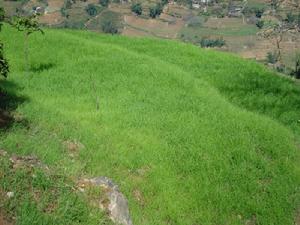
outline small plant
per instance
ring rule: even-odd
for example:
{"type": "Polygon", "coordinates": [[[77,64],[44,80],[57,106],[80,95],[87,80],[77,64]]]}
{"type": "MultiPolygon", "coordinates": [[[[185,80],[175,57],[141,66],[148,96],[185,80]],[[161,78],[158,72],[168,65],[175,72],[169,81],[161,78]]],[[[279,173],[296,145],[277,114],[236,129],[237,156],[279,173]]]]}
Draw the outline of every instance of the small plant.
{"type": "Polygon", "coordinates": [[[211,39],[203,38],[200,42],[201,47],[207,48],[212,47],[221,47],[225,45],[225,40],[221,39],[223,38],[215,39],[211,39]]]}
{"type": "Polygon", "coordinates": [[[278,62],[278,54],[275,52],[268,52],[267,55],[267,62],[271,64],[274,64],[278,62]]]}
{"type": "Polygon", "coordinates": [[[293,24],[296,20],[297,18],[298,17],[290,12],[288,12],[286,16],[286,22],[289,24],[293,24]]]}
{"type": "Polygon", "coordinates": [[[99,0],[99,4],[104,7],[107,7],[109,4],[109,0],[99,0]]]}
{"type": "Polygon", "coordinates": [[[86,12],[91,16],[96,16],[98,12],[97,7],[93,4],[88,4],[88,6],[86,8],[86,12]]]}
{"type": "Polygon", "coordinates": [[[292,72],[292,76],[293,75],[296,77],[294,78],[300,79],[300,53],[297,53],[295,57],[295,68],[292,72]]]}
{"type": "Polygon", "coordinates": [[[64,8],[69,9],[73,8],[72,7],[73,1],[71,0],[67,0],[66,2],[65,0],[64,8]]]}
{"type": "MultiPolygon", "coordinates": [[[[9,66],[7,61],[5,57],[4,56],[4,50],[2,42],[0,40],[0,75],[6,78],[8,74],[9,70],[9,66]]],[[[3,22],[5,17],[4,18],[5,13],[3,8],[1,6],[0,9],[0,31],[1,33],[2,23],[3,22]]]]}
{"type": "Polygon", "coordinates": [[[256,26],[260,29],[262,29],[264,25],[264,21],[263,20],[259,20],[256,22],[256,26]]]}
{"type": "Polygon", "coordinates": [[[0,43],[0,75],[6,78],[8,74],[9,70],[9,66],[7,61],[5,57],[4,56],[4,52],[3,45],[4,44],[0,43]]]}
{"type": "Polygon", "coordinates": [[[29,54],[28,43],[28,39],[31,34],[35,32],[41,32],[43,35],[44,33],[39,24],[37,20],[37,14],[34,14],[27,17],[15,17],[12,24],[18,31],[24,32],[24,57],[25,71],[28,71],[29,63],[29,54]]]}
{"type": "Polygon", "coordinates": [[[136,13],[137,15],[141,15],[142,13],[142,8],[141,3],[136,3],[132,4],[131,8],[132,12],[136,13]]]}
{"type": "Polygon", "coordinates": [[[265,10],[266,9],[262,8],[256,7],[255,9],[254,7],[254,11],[255,15],[257,18],[261,18],[265,10]]]}
{"type": "Polygon", "coordinates": [[[118,29],[115,24],[111,21],[110,20],[106,20],[102,22],[101,27],[103,32],[105,33],[114,34],[118,34],[118,29]]]}
{"type": "Polygon", "coordinates": [[[167,5],[168,4],[168,0],[161,0],[161,4],[163,5],[167,5]]]}
{"type": "Polygon", "coordinates": [[[150,7],[150,10],[149,15],[151,18],[155,18],[161,14],[163,10],[163,5],[160,3],[159,3],[154,6],[150,7]]]}

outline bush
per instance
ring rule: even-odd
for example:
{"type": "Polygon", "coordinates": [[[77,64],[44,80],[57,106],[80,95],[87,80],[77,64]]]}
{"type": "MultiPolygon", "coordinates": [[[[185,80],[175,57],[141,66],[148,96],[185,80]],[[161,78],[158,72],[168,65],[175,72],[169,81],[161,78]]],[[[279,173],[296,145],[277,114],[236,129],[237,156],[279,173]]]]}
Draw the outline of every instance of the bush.
{"type": "Polygon", "coordinates": [[[213,47],[221,47],[225,45],[225,40],[221,39],[223,38],[215,39],[209,39],[203,38],[200,42],[201,47],[206,47],[204,48],[213,47]]]}
{"type": "Polygon", "coordinates": [[[112,34],[116,34],[118,33],[118,29],[116,25],[111,21],[110,20],[106,20],[102,22],[101,27],[103,32],[106,33],[112,34]]]}
{"type": "Polygon", "coordinates": [[[72,0],[67,0],[65,3],[64,8],[69,9],[73,8],[72,7],[72,2],[73,4],[72,0]]]}
{"type": "Polygon", "coordinates": [[[131,8],[132,12],[136,13],[137,15],[141,15],[142,13],[142,7],[140,3],[136,3],[132,4],[131,8]]]}
{"type": "Polygon", "coordinates": [[[274,52],[275,53],[271,52],[268,52],[267,55],[267,62],[273,64],[277,63],[278,59],[278,54],[274,52]]]}
{"type": "Polygon", "coordinates": [[[290,12],[288,14],[287,12],[286,18],[286,22],[290,24],[294,23],[296,20],[297,18],[298,17],[290,12]]]}
{"type": "Polygon", "coordinates": [[[168,4],[168,0],[161,0],[161,3],[164,7],[164,5],[168,4]]]}
{"type": "Polygon", "coordinates": [[[99,0],[99,4],[104,7],[107,7],[109,3],[109,0],[99,0]]]}
{"type": "MultiPolygon", "coordinates": [[[[0,75],[6,78],[9,71],[9,68],[8,63],[5,57],[4,56],[4,52],[3,45],[0,41],[0,75]]],[[[4,21],[4,17],[5,13],[3,8],[1,6],[0,9],[0,32],[2,27],[2,22],[4,21]]]]}
{"type": "Polygon", "coordinates": [[[265,10],[265,8],[263,7],[259,7],[255,6],[257,7],[246,7],[244,8],[242,13],[245,15],[249,15],[248,16],[255,14],[255,15],[257,18],[261,18],[261,17],[263,14],[265,10]]]}
{"type": "Polygon", "coordinates": [[[261,18],[265,10],[264,8],[254,8],[254,12],[257,18],[261,18]]]}
{"type": "Polygon", "coordinates": [[[150,12],[149,16],[152,18],[154,18],[160,15],[163,9],[163,5],[160,3],[158,3],[158,4],[152,7],[150,7],[150,12]]]}
{"type": "Polygon", "coordinates": [[[264,21],[263,20],[259,20],[256,22],[256,26],[260,29],[262,29],[264,25],[264,21]]]}
{"type": "Polygon", "coordinates": [[[88,4],[88,6],[86,8],[86,12],[91,16],[96,16],[98,12],[97,7],[93,4],[88,4]]]}
{"type": "Polygon", "coordinates": [[[300,79],[300,53],[298,53],[297,55],[296,53],[295,62],[295,68],[292,72],[292,75],[296,77],[298,79],[300,79]]]}

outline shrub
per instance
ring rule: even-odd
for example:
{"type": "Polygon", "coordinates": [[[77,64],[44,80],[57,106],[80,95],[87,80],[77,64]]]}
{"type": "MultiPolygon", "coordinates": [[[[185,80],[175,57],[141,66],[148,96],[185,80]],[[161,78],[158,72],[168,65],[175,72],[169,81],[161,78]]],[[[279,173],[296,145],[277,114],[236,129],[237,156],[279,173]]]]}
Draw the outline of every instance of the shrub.
{"type": "Polygon", "coordinates": [[[255,14],[255,15],[257,18],[261,18],[261,17],[263,14],[265,10],[265,8],[264,7],[260,7],[254,6],[256,7],[246,7],[244,8],[242,13],[245,15],[249,15],[248,16],[255,14]]]}
{"type": "Polygon", "coordinates": [[[109,0],[99,0],[99,4],[104,7],[107,7],[109,3],[109,0]]]}
{"type": "Polygon", "coordinates": [[[295,62],[295,68],[292,72],[292,75],[296,77],[298,79],[300,79],[300,53],[298,53],[297,55],[296,53],[295,62]]]}
{"type": "Polygon", "coordinates": [[[112,34],[116,34],[118,33],[118,29],[116,25],[111,21],[110,20],[106,20],[102,22],[101,27],[103,32],[106,33],[112,34]]]}
{"type": "Polygon", "coordinates": [[[161,3],[164,7],[164,5],[168,4],[168,0],[161,0],[161,3]]]}
{"type": "Polygon", "coordinates": [[[142,7],[140,3],[136,3],[132,4],[131,8],[132,12],[136,13],[137,15],[141,15],[142,13],[142,7]]]}
{"type": "Polygon", "coordinates": [[[286,18],[286,22],[290,24],[295,22],[297,18],[298,17],[290,12],[288,14],[287,12],[286,18]]]}
{"type": "MultiPolygon", "coordinates": [[[[9,73],[9,68],[8,63],[5,57],[4,56],[3,44],[0,41],[0,75],[4,77],[7,77],[8,71],[9,73]]],[[[3,20],[4,22],[4,17],[5,13],[3,8],[1,6],[0,9],[0,32],[1,30],[3,20]]]]}
{"type": "Polygon", "coordinates": [[[273,64],[275,64],[278,60],[278,54],[275,52],[268,52],[267,55],[267,62],[273,64]]]}
{"type": "Polygon", "coordinates": [[[3,49],[3,45],[4,44],[0,43],[0,75],[6,78],[9,71],[9,68],[8,63],[5,57],[4,56],[3,49]]]}
{"type": "Polygon", "coordinates": [[[263,20],[259,20],[256,22],[256,26],[260,29],[262,29],[264,25],[264,21],[263,20]]]}
{"type": "Polygon", "coordinates": [[[265,10],[264,8],[260,8],[256,7],[255,9],[254,7],[254,12],[257,18],[261,18],[265,10]]]}
{"type": "Polygon", "coordinates": [[[163,5],[160,3],[159,3],[154,6],[150,7],[150,12],[149,16],[152,18],[154,18],[160,15],[163,9],[163,5]]]}
{"type": "Polygon", "coordinates": [[[200,42],[201,47],[206,47],[204,48],[213,47],[221,47],[225,45],[225,40],[221,39],[223,38],[215,39],[211,39],[203,38],[200,42]]]}
{"type": "Polygon", "coordinates": [[[72,7],[72,2],[73,4],[72,0],[67,0],[65,3],[65,4],[64,8],[69,9],[73,8],[72,7]]]}
{"type": "Polygon", "coordinates": [[[88,4],[88,6],[86,8],[86,12],[91,16],[96,16],[98,12],[98,11],[95,5],[93,4],[88,4]]]}

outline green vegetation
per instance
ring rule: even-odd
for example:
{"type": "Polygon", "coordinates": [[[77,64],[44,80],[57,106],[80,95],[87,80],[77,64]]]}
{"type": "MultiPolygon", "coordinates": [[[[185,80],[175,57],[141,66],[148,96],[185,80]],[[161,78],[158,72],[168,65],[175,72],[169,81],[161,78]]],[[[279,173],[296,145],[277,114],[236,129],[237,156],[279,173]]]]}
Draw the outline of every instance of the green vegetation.
{"type": "Polygon", "coordinates": [[[256,22],[256,26],[260,29],[262,29],[264,25],[264,21],[263,20],[259,20],[256,22]]]}
{"type": "Polygon", "coordinates": [[[203,38],[200,42],[201,47],[221,47],[225,45],[225,41],[221,38],[215,39],[203,38]]]}
{"type": "Polygon", "coordinates": [[[149,15],[151,18],[155,18],[161,14],[163,10],[163,5],[162,3],[158,3],[154,6],[151,6],[149,11],[149,15]]]}
{"type": "MultiPolygon", "coordinates": [[[[4,56],[4,49],[2,41],[0,39],[0,75],[4,77],[7,77],[8,71],[9,73],[9,68],[8,63],[5,57],[4,56]]],[[[0,33],[2,28],[2,27],[4,19],[4,10],[1,6],[0,9],[0,33]]]]}
{"type": "Polygon", "coordinates": [[[25,17],[14,17],[13,20],[12,25],[19,31],[24,33],[24,65],[25,71],[28,71],[29,63],[29,51],[28,40],[30,35],[36,32],[40,32],[40,33],[44,34],[44,33],[39,24],[37,19],[37,15],[35,14],[25,17]]]}
{"type": "Polygon", "coordinates": [[[0,209],[5,209],[7,217],[16,219],[18,225],[40,224],[47,225],[62,224],[60,225],[79,224],[83,224],[96,225],[103,224],[107,225],[111,224],[100,211],[87,205],[87,204],[83,196],[76,193],[72,189],[73,183],[60,174],[47,171],[40,168],[32,168],[24,166],[19,168],[12,169],[7,157],[0,156],[0,190],[5,193],[15,193],[10,197],[0,202],[0,209]]]}
{"type": "Polygon", "coordinates": [[[99,0],[99,4],[104,7],[107,7],[109,4],[109,0],[99,0]]]}
{"type": "Polygon", "coordinates": [[[98,12],[97,7],[93,4],[88,4],[88,6],[86,8],[87,13],[91,16],[96,16],[98,12]]]}
{"type": "Polygon", "coordinates": [[[277,52],[268,52],[267,55],[267,62],[272,64],[276,64],[274,63],[278,62],[278,56],[277,52]]]}
{"type": "MultiPolygon", "coordinates": [[[[178,224],[182,225],[199,224],[205,225],[216,224],[242,225],[246,223],[292,225],[296,209],[299,205],[299,151],[295,138],[300,136],[299,118],[300,112],[300,87],[290,80],[277,75],[254,62],[246,61],[232,55],[203,49],[177,42],[139,38],[135,39],[68,30],[48,30],[45,36],[33,34],[30,40],[31,64],[30,77],[24,75],[21,65],[23,43],[21,34],[5,26],[3,36],[7,49],[7,56],[11,64],[11,73],[8,80],[1,83],[10,94],[26,97],[25,102],[18,107],[16,112],[27,119],[29,126],[15,125],[8,131],[1,133],[0,148],[16,154],[36,154],[42,161],[68,177],[95,176],[105,175],[114,179],[128,199],[134,224],[147,225],[178,224]],[[71,157],[61,143],[66,140],[76,140],[85,146],[76,157],[71,157]],[[99,97],[100,106],[97,111],[90,76],[99,97]],[[135,194],[137,190],[140,194],[138,199],[135,194]],[[56,54],[49,54],[49,48],[56,54]]],[[[59,212],[52,218],[39,211],[42,207],[21,204],[24,210],[17,210],[17,218],[26,218],[26,224],[34,224],[31,215],[40,215],[50,220],[49,224],[93,224],[83,203],[73,204],[75,197],[62,187],[57,198],[62,199],[59,212]]],[[[18,187],[32,180],[18,179],[10,182],[18,187]]],[[[43,177],[38,184],[46,182],[46,188],[51,188],[43,177]]],[[[51,197],[51,193],[45,193],[45,198],[51,197]]],[[[2,189],[5,180],[1,179],[2,189]]]]}
{"type": "Polygon", "coordinates": [[[242,36],[242,37],[250,35],[255,35],[258,30],[258,28],[254,25],[246,25],[238,27],[222,28],[217,28],[219,29],[202,26],[190,26],[184,27],[180,32],[181,37],[183,35],[184,39],[190,41],[194,43],[199,43],[203,37],[213,36],[226,37],[235,37],[242,36]]]}
{"type": "Polygon", "coordinates": [[[133,3],[131,7],[132,12],[136,13],[137,15],[141,15],[142,13],[142,7],[141,3],[133,3]]]}

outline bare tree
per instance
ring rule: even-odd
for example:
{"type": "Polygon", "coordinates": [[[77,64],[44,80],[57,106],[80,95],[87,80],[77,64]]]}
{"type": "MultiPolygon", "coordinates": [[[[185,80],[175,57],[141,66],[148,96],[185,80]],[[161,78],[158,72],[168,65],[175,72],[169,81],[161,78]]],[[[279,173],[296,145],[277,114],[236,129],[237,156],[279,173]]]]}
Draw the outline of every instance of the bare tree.
{"type": "Polygon", "coordinates": [[[300,31],[298,26],[295,24],[290,24],[284,21],[280,21],[280,22],[273,24],[270,25],[265,28],[260,32],[259,31],[258,35],[263,37],[263,38],[267,39],[274,45],[276,49],[277,61],[280,63],[282,63],[282,51],[281,44],[283,40],[284,35],[289,33],[291,34],[296,33],[300,31]]]}

